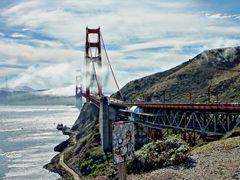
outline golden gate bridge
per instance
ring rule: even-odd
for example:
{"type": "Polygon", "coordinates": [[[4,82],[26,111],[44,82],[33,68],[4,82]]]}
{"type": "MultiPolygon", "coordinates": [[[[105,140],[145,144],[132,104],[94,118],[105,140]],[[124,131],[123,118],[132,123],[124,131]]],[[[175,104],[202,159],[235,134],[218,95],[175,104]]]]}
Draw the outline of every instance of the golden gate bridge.
{"type": "MultiPolygon", "coordinates": [[[[163,130],[168,129],[179,130],[186,133],[184,136],[190,132],[201,134],[203,137],[209,135],[221,136],[229,132],[235,127],[240,126],[240,104],[228,104],[216,103],[200,104],[188,103],[184,104],[166,103],[147,102],[139,103],[133,103],[125,102],[113,70],[107,52],[100,29],[101,28],[93,29],[89,29],[87,26],[86,31],[85,58],[85,66],[86,70],[85,74],[86,84],[86,88],[84,91],[79,81],[76,86],[76,97],[79,98],[85,97],[86,102],[90,102],[99,108],[100,112],[100,118],[99,116],[103,149],[107,151],[111,150],[112,142],[112,123],[118,121],[129,121],[134,122],[135,126],[136,134],[144,134],[144,132],[150,141],[161,138],[163,130]],[[103,89],[102,91],[101,72],[99,74],[96,69],[96,64],[101,70],[102,64],[102,48],[103,48],[109,66],[116,85],[121,96],[122,100],[118,100],[104,96],[103,89]],[[91,93],[91,85],[93,80],[96,84],[98,93],[91,93]],[[95,41],[91,41],[90,36],[95,35],[95,41]]],[[[139,135],[139,141],[143,140],[139,135]]]]}

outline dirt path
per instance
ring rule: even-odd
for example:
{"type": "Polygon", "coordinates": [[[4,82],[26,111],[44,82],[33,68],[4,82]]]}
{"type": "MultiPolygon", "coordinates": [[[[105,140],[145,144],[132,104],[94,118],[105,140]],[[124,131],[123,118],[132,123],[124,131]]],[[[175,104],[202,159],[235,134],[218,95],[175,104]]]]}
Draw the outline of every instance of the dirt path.
{"type": "MultiPolygon", "coordinates": [[[[73,176],[75,180],[80,180],[81,179],[79,175],[73,170],[66,165],[68,164],[65,164],[64,159],[64,152],[60,154],[59,164],[68,172],[73,176]]],[[[74,135],[73,139],[73,143],[76,144],[76,140],[74,135]]],[[[71,148],[70,146],[69,148],[71,148]]]]}

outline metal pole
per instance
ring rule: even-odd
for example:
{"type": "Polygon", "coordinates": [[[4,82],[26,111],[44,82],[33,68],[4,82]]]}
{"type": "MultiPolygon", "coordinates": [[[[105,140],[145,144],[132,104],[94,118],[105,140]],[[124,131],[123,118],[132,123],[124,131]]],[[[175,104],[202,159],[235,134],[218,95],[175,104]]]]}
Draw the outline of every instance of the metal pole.
{"type": "Polygon", "coordinates": [[[171,92],[169,90],[169,103],[171,103],[171,92]]]}
{"type": "Polygon", "coordinates": [[[189,92],[189,103],[192,103],[192,94],[193,93],[189,92]]]}
{"type": "Polygon", "coordinates": [[[165,96],[166,91],[164,89],[163,94],[163,103],[165,104],[166,99],[165,96]]]}
{"type": "Polygon", "coordinates": [[[208,103],[211,103],[211,83],[208,87],[208,103]]]}

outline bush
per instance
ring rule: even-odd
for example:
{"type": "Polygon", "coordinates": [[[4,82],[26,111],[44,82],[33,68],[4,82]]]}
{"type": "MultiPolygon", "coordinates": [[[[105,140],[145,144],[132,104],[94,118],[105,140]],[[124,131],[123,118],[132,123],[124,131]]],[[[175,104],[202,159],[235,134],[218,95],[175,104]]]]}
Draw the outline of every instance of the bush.
{"type": "Polygon", "coordinates": [[[84,176],[95,177],[101,175],[107,175],[107,176],[111,175],[114,171],[113,172],[113,168],[111,165],[107,160],[105,155],[102,150],[98,149],[93,149],[92,151],[88,152],[85,156],[84,160],[81,164],[80,169],[82,175],[84,176]]]}
{"type": "Polygon", "coordinates": [[[176,136],[169,136],[165,141],[161,141],[161,140],[145,145],[139,150],[135,152],[135,157],[134,161],[129,164],[129,169],[130,173],[138,173],[152,171],[152,170],[166,166],[175,165],[179,164],[187,160],[188,158],[189,147],[186,142],[183,141],[183,140],[176,136]]]}

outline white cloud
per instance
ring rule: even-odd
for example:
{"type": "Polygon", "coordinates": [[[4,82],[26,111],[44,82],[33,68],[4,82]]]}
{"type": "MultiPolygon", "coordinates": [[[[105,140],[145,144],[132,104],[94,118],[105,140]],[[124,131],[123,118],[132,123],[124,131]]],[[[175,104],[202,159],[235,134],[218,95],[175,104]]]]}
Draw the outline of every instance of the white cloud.
{"type": "Polygon", "coordinates": [[[4,37],[5,35],[5,34],[0,32],[0,37],[4,37]]]}
{"type": "Polygon", "coordinates": [[[50,87],[48,88],[60,87],[63,85],[65,86],[71,84],[73,84],[75,80],[75,71],[73,70],[74,64],[68,63],[59,63],[61,64],[51,65],[45,67],[39,66],[41,67],[32,67],[30,68],[25,72],[20,75],[20,77],[12,81],[11,83],[13,87],[17,86],[24,85],[30,86],[34,88],[43,88],[50,87]]]}
{"type": "MultiPolygon", "coordinates": [[[[167,38],[159,39],[142,43],[137,43],[132,45],[128,45],[124,46],[122,51],[127,53],[129,52],[136,51],[140,51],[145,49],[154,48],[159,48],[170,47],[171,50],[176,49],[180,50],[187,46],[191,46],[193,47],[198,46],[202,46],[211,48],[222,47],[235,46],[239,45],[239,41],[237,39],[229,38],[228,39],[220,37],[215,37],[203,39],[199,39],[196,37],[192,36],[190,37],[183,37],[167,38]]],[[[217,28],[212,27],[208,27],[209,30],[210,28],[212,32],[218,32],[227,33],[226,30],[217,30],[217,28]]],[[[232,27],[232,31],[229,27],[229,32],[236,31],[238,30],[233,28],[232,27]]]]}
{"type": "Polygon", "coordinates": [[[81,51],[76,50],[72,49],[67,49],[58,44],[59,43],[45,41],[47,42],[41,41],[38,43],[43,44],[47,44],[50,46],[46,47],[42,46],[44,45],[40,45],[40,47],[36,47],[29,45],[21,44],[14,41],[9,41],[1,40],[0,38],[0,53],[1,57],[6,57],[3,59],[18,59],[18,61],[25,64],[34,65],[44,63],[50,63],[65,62],[82,59],[83,56],[81,51]]]}
{"type": "Polygon", "coordinates": [[[27,36],[23,34],[18,33],[14,33],[10,35],[10,37],[15,38],[26,38],[27,36]]]}
{"type": "Polygon", "coordinates": [[[219,20],[224,19],[231,19],[229,18],[234,19],[238,19],[239,21],[240,17],[240,14],[236,14],[232,15],[224,14],[219,13],[213,14],[206,13],[205,15],[210,18],[213,19],[221,19],[219,20]]]}
{"type": "MultiPolygon", "coordinates": [[[[109,48],[109,56],[121,85],[122,86],[130,80],[152,73],[168,69],[177,65],[196,55],[195,52],[200,52],[206,49],[230,46],[236,46],[240,44],[239,38],[233,38],[240,31],[239,19],[239,15],[233,15],[217,13],[204,13],[199,9],[200,5],[195,1],[158,1],[150,0],[128,1],[117,1],[105,0],[100,2],[96,0],[90,1],[85,0],[79,1],[61,1],[33,0],[19,3],[2,11],[0,14],[10,28],[21,27],[17,35],[22,35],[21,32],[41,34],[54,40],[44,39],[36,37],[31,39],[30,34],[28,39],[19,39],[7,40],[0,37],[0,57],[6,61],[9,59],[15,59],[17,64],[28,64],[31,68],[21,74],[14,82],[16,84],[22,84],[26,83],[39,88],[59,87],[74,83],[76,70],[80,68],[83,63],[84,51],[79,47],[84,47],[85,39],[85,26],[96,27],[100,26],[106,43],[109,48]],[[195,48],[194,52],[184,52],[187,47],[195,48]],[[135,56],[135,59],[127,59],[126,56],[135,56]],[[151,48],[156,50],[146,50],[151,48]],[[161,47],[166,49],[161,51],[161,47]]],[[[111,78],[109,86],[113,86],[113,81],[111,78]]]]}
{"type": "Polygon", "coordinates": [[[40,95],[44,95],[59,96],[74,96],[75,94],[75,85],[71,85],[61,88],[53,88],[49,90],[38,92],[33,92],[40,95]]]}
{"type": "Polygon", "coordinates": [[[120,1],[116,2],[106,1],[90,1],[92,2],[80,1],[76,2],[70,1],[51,1],[50,6],[48,1],[28,1],[15,6],[2,12],[3,16],[7,17],[7,22],[13,26],[24,26],[31,29],[37,29],[52,36],[76,43],[84,40],[83,34],[86,26],[94,27],[101,26],[105,35],[109,41],[122,41],[129,36],[137,37],[141,38],[141,36],[148,39],[153,37],[160,33],[173,32],[177,31],[178,32],[186,32],[199,29],[205,22],[203,18],[197,14],[193,14],[185,10],[186,7],[192,7],[194,3],[185,3],[174,1],[170,3],[162,1],[163,2],[149,1],[134,2],[120,1]],[[187,29],[186,24],[192,24],[187,29]]]}

